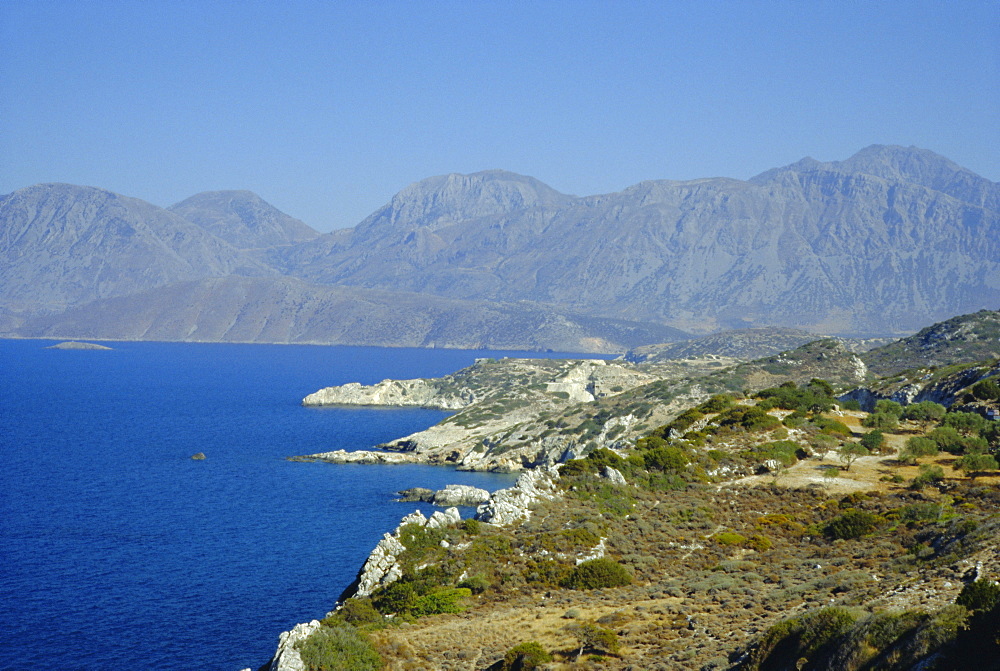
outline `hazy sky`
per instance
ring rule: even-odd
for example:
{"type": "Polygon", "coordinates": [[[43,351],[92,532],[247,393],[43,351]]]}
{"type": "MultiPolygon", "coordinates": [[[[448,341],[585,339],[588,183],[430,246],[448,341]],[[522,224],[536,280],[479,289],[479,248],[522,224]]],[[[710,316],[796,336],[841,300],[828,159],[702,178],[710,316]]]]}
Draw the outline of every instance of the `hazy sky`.
{"type": "Polygon", "coordinates": [[[165,206],[207,189],[251,189],[282,210],[323,231],[356,224],[408,184],[432,175],[500,168],[534,176],[560,191],[581,195],[616,191],[642,180],[726,176],[742,178],[801,159],[839,160],[872,143],[914,145],[931,149],[992,180],[1000,180],[1000,1],[916,2],[753,2],[423,1],[337,2],[0,0],[0,194],[43,181],[98,186],[165,206]]]}

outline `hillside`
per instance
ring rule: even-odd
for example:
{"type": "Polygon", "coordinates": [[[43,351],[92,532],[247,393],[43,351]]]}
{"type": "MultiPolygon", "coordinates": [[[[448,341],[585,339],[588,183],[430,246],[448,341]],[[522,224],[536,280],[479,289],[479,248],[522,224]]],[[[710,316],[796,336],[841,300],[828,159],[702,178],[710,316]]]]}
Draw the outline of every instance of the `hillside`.
{"type": "Polygon", "coordinates": [[[986,359],[1000,357],[1000,311],[981,310],[976,313],[958,316],[922,329],[917,333],[863,354],[862,359],[878,375],[889,376],[914,368],[927,368],[979,361],[986,359]]]}
{"type": "Polygon", "coordinates": [[[216,191],[199,193],[166,209],[194,223],[237,248],[242,250],[285,246],[316,239],[320,234],[302,222],[283,213],[264,201],[254,193],[247,191],[216,191]]]}
{"type": "MultiPolygon", "coordinates": [[[[620,451],[598,450],[558,467],[527,472],[512,489],[496,492],[471,521],[444,514],[408,516],[393,534],[387,534],[362,571],[353,597],[322,621],[300,626],[281,648],[274,669],[284,671],[332,630],[341,632],[319,648],[351,655],[367,646],[383,665],[354,668],[517,669],[517,653],[539,659],[549,671],[589,668],[623,669],[958,669],[1000,658],[994,634],[1000,611],[1000,587],[991,582],[1000,574],[1000,530],[995,514],[1000,473],[995,461],[971,467],[975,440],[998,450],[1000,430],[986,421],[966,437],[967,446],[949,443],[949,431],[907,420],[875,442],[866,440],[868,413],[839,409],[824,383],[775,387],[747,400],[718,395],[620,451]],[[860,442],[872,445],[873,453],[857,452],[860,442]]],[[[959,413],[948,413],[941,426],[961,425],[959,413]]]]}
{"type": "Polygon", "coordinates": [[[291,272],[315,281],[430,293],[463,299],[528,300],[564,305],[593,314],[663,322],[692,331],[765,325],[794,327],[822,333],[887,334],[907,332],[956,312],[981,308],[1000,297],[998,186],[924,150],[874,146],[843,162],[825,164],[807,160],[762,174],[752,180],[706,179],[685,182],[649,181],[612,194],[575,198],[540,192],[534,181],[528,198],[489,199],[489,207],[481,207],[483,191],[520,192],[527,177],[495,172],[424,180],[399,193],[392,202],[350,232],[329,241],[319,240],[291,264],[291,272]]]}
{"type": "MultiPolygon", "coordinates": [[[[138,337],[189,338],[188,329],[208,338],[257,338],[259,342],[303,342],[297,327],[264,327],[270,321],[314,324],[309,342],[379,344],[447,342],[466,346],[499,341],[520,349],[560,349],[577,341],[593,343],[582,351],[615,352],[728,329],[785,328],[815,333],[869,337],[908,334],[927,323],[958,313],[995,307],[1000,299],[1000,187],[927,150],[875,145],[841,162],[820,163],[809,158],[744,181],[724,178],[642,182],[616,193],[578,197],[560,193],[533,178],[499,170],[432,177],[412,184],[355,227],[322,236],[247,191],[199,193],[167,209],[91,187],[39,184],[0,198],[0,336],[29,337],[44,328],[66,337],[114,337],[137,328],[109,320],[132,317],[180,327],[145,330],[138,337]],[[348,294],[363,302],[361,290],[378,290],[375,313],[398,310],[414,328],[401,334],[364,328],[348,309],[342,322],[315,296],[348,294]],[[190,316],[211,310],[234,322],[217,328],[190,316]],[[537,328],[545,311],[572,324],[569,328],[537,328]],[[498,311],[503,314],[504,335],[486,318],[498,311]],[[106,301],[126,297],[134,303],[110,308],[106,301]],[[227,280],[215,295],[206,280],[227,280]],[[295,291],[307,294],[300,302],[286,302],[295,291]],[[244,326],[237,325],[243,308],[250,310],[244,326]],[[232,279],[275,278],[273,282],[232,279]]],[[[753,357],[766,351],[747,340],[722,356],[753,357]]]]}
{"type": "Polygon", "coordinates": [[[424,295],[310,284],[291,277],[228,277],[174,284],[130,295],[96,301],[55,315],[44,315],[25,320],[15,332],[22,337],[219,342],[297,343],[406,347],[436,347],[475,349],[551,350],[581,352],[620,352],[638,344],[685,338],[686,334],[666,326],[582,316],[539,305],[465,301],[424,295]]]}
{"type": "Polygon", "coordinates": [[[273,275],[274,271],[184,218],[140,200],[94,188],[60,184],[48,184],[21,189],[0,200],[0,301],[7,310],[25,315],[48,314],[98,299],[129,295],[161,286],[208,277],[232,275],[253,276],[273,275]]]}
{"type": "MultiPolygon", "coordinates": [[[[822,338],[822,336],[797,329],[768,327],[765,328],[729,330],[675,343],[667,343],[638,347],[626,353],[625,358],[634,363],[650,363],[704,356],[720,356],[743,360],[757,359],[789,350],[822,338]]],[[[859,353],[895,341],[889,338],[855,339],[837,338],[840,342],[852,352],[859,353]]]]}

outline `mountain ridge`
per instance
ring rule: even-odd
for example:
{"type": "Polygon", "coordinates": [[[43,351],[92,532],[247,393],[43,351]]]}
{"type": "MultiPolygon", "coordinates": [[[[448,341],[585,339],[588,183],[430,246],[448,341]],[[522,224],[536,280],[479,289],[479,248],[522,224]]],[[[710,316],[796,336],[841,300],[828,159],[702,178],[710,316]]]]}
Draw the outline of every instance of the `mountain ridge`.
{"type": "MultiPolygon", "coordinates": [[[[928,150],[872,144],[845,160],[823,163],[810,158],[745,179],[644,180],[619,192],[579,197],[561,193],[534,178],[500,170],[441,175],[412,183],[355,227],[320,235],[247,191],[203,192],[165,209],[102,190],[68,185],[27,187],[0,200],[0,329],[13,336],[25,321],[92,302],[178,283],[225,276],[292,277],[320,286],[349,287],[463,302],[545,305],[560,313],[667,326],[691,333],[762,327],[793,328],[830,335],[895,336],[912,333],[926,323],[1000,304],[1000,186],[928,150]],[[65,227],[94,231],[102,244],[76,246],[58,233],[65,227]],[[74,195],[85,200],[113,200],[119,208],[108,213],[95,206],[73,209],[74,195]],[[26,193],[65,192],[38,208],[25,207],[26,193]],[[35,232],[31,237],[17,234],[26,225],[35,232]]],[[[184,306],[160,305],[165,317],[184,306]]]]}

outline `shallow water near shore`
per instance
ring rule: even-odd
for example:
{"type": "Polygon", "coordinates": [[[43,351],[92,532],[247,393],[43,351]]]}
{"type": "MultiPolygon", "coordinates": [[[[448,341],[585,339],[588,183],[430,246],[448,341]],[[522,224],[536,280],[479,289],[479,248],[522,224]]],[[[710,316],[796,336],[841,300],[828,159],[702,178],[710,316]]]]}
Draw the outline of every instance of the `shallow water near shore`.
{"type": "Polygon", "coordinates": [[[494,490],[510,485],[513,475],[458,472],[434,466],[370,466],[288,462],[284,457],[337,449],[362,449],[433,425],[447,413],[422,409],[303,408],[300,398],[322,387],[354,381],[370,384],[385,378],[436,377],[471,364],[475,358],[518,354],[505,352],[221,344],[109,343],[113,351],[72,351],[44,349],[52,341],[0,340],[0,617],[0,669],[193,669],[229,671],[262,665],[274,651],[279,633],[302,621],[324,616],[381,536],[416,507],[429,515],[432,505],[392,502],[393,492],[412,486],[439,488],[454,482],[494,490]],[[205,461],[190,459],[202,451],[205,461]]]}

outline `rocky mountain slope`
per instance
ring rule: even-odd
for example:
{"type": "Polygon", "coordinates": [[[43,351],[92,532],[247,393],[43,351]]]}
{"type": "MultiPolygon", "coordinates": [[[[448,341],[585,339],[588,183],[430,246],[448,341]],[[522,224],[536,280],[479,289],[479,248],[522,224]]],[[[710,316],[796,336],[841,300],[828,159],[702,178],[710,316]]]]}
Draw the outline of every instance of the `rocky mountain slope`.
{"type": "MultiPolygon", "coordinates": [[[[432,323],[449,334],[446,341],[469,346],[494,340],[489,324],[480,319],[494,302],[515,322],[536,323],[539,310],[566,317],[582,330],[582,339],[632,347],[679,339],[681,332],[653,339],[665,326],[700,334],[728,328],[778,326],[829,334],[880,335],[910,333],[921,325],[960,312],[996,307],[1000,294],[1000,187],[924,149],[872,146],[844,161],[827,163],[806,159],[746,181],[723,178],[644,182],[617,193],[580,197],[562,194],[532,178],[501,171],[433,177],[409,186],[355,228],[321,236],[246,191],[202,193],[166,209],[90,187],[39,184],[0,198],[0,334],[17,337],[39,332],[38,323],[19,331],[26,320],[74,309],[55,330],[68,337],[99,337],[94,329],[79,334],[66,330],[82,323],[105,329],[104,338],[129,329],[104,320],[157,310],[154,321],[184,326],[134,337],[177,337],[191,329],[210,337],[224,338],[231,328],[209,328],[184,315],[208,312],[208,303],[193,305],[177,301],[212,301],[212,309],[236,319],[247,304],[260,322],[296,311],[298,320],[332,329],[328,338],[316,332],[309,341],[338,342],[373,336],[367,344],[437,341],[418,325],[432,323]],[[418,327],[396,339],[382,332],[374,336],[357,323],[342,324],[316,300],[306,299],[289,306],[285,298],[293,285],[316,297],[324,292],[315,286],[384,291],[374,304],[406,313],[418,327]],[[254,282],[244,298],[222,283],[219,292],[186,290],[178,285],[210,279],[285,276],[301,282],[254,282]],[[602,333],[610,318],[635,337],[606,338],[602,333]],[[134,295],[137,305],[110,310],[105,300],[134,295]],[[416,315],[415,293],[426,297],[416,315]],[[138,296],[162,287],[171,287],[155,296],[138,296]]],[[[510,347],[554,349],[573,339],[557,329],[555,340],[506,338],[510,347]]],[[[244,331],[263,342],[274,331],[250,323],[244,331]]],[[[281,341],[300,341],[290,332],[281,341]]]]}
{"type": "MultiPolygon", "coordinates": [[[[825,337],[820,335],[796,329],[769,327],[764,328],[729,330],[689,340],[638,347],[626,353],[624,358],[634,363],[648,363],[714,355],[743,360],[757,359],[787,351],[825,337]]],[[[859,353],[896,341],[891,338],[836,338],[850,351],[859,353]]]]}
{"type": "Polygon", "coordinates": [[[98,299],[123,296],[170,284],[215,276],[263,276],[275,274],[273,270],[180,216],[142,201],[95,188],[49,183],[15,191],[0,201],[0,301],[9,311],[29,314],[50,313],[98,299]]]}
{"type": "Polygon", "coordinates": [[[467,299],[530,300],[571,306],[591,313],[667,323],[689,330],[769,324],[789,326],[827,333],[899,333],[964,310],[977,309],[1000,299],[1000,213],[996,208],[1000,187],[924,150],[874,146],[840,163],[820,163],[810,159],[765,173],[749,181],[725,179],[644,182],[618,193],[576,199],[540,191],[534,183],[529,198],[492,198],[481,208],[483,192],[520,193],[526,178],[498,172],[430,179],[413,185],[348,234],[314,244],[311,253],[298,256],[291,265],[292,272],[316,281],[422,292],[467,299]]]}
{"type": "Polygon", "coordinates": [[[1000,357],[1000,311],[981,310],[972,314],[960,315],[925,328],[913,335],[871,350],[862,355],[862,359],[877,375],[890,376],[912,368],[925,368],[973,362],[1000,357]]]}
{"type": "Polygon", "coordinates": [[[239,249],[256,249],[286,246],[316,239],[320,234],[302,222],[287,215],[272,206],[250,191],[215,191],[199,193],[166,209],[194,223],[239,249]]]}

